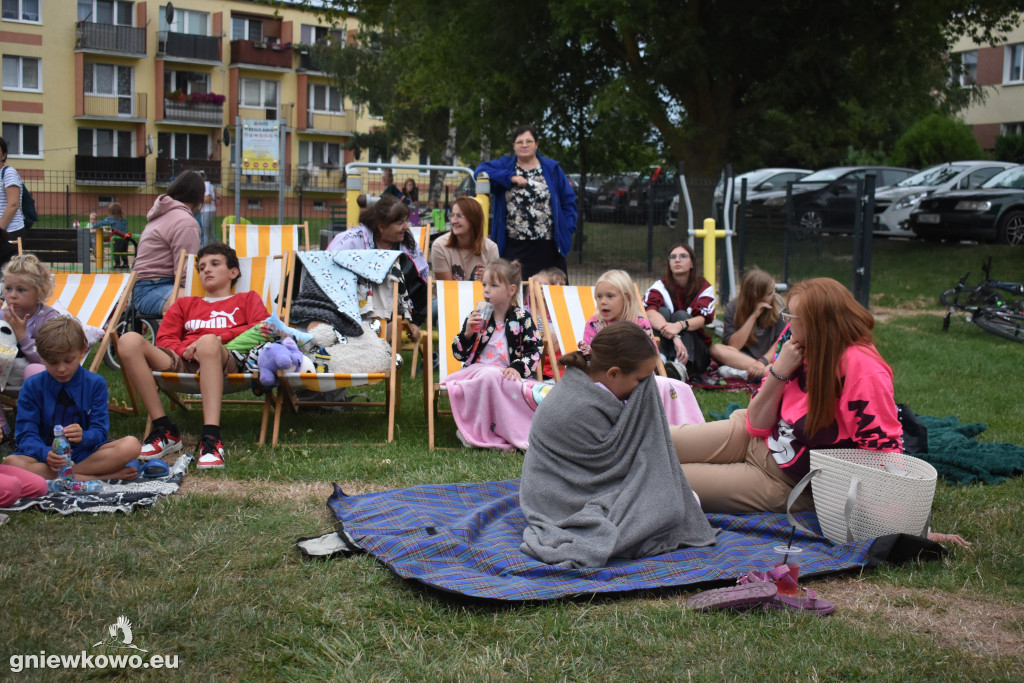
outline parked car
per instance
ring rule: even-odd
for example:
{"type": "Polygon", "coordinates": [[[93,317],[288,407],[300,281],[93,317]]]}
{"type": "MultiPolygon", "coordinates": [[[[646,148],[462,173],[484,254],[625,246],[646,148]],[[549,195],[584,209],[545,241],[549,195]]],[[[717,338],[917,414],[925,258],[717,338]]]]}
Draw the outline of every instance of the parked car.
{"type": "Polygon", "coordinates": [[[653,209],[654,224],[661,224],[665,222],[669,206],[673,198],[678,192],[677,173],[675,168],[668,165],[650,167],[637,176],[628,190],[627,222],[643,224],[647,222],[648,212],[653,209]]]}
{"type": "Polygon", "coordinates": [[[637,174],[633,173],[624,173],[611,176],[599,189],[594,203],[591,207],[592,220],[602,222],[622,222],[626,219],[627,193],[629,188],[637,174]]]}
{"type": "MultiPolygon", "coordinates": [[[[797,228],[800,232],[811,234],[834,232],[848,232],[852,230],[857,202],[856,185],[869,173],[876,175],[876,190],[894,184],[915,173],[914,169],[883,166],[848,166],[824,169],[811,174],[794,183],[792,191],[794,214],[797,228]]],[[[748,226],[768,226],[786,227],[786,190],[777,190],[765,194],[759,199],[748,201],[745,215],[748,226]]]]}
{"type": "MultiPolygon", "coordinates": [[[[745,178],[747,182],[747,200],[755,199],[766,193],[786,187],[786,183],[796,181],[811,173],[811,170],[786,168],[764,168],[734,176],[734,191],[733,200],[735,204],[739,204],[742,182],[745,178]]],[[[719,181],[714,190],[714,200],[717,217],[721,217],[724,200],[725,182],[724,176],[719,181]]],[[[674,229],[679,211],[680,197],[677,193],[673,198],[669,206],[665,224],[674,229]]]]}
{"type": "Polygon", "coordinates": [[[909,177],[888,188],[875,192],[874,234],[885,236],[915,236],[909,225],[909,217],[922,199],[932,194],[957,189],[971,189],[979,187],[986,181],[1001,172],[1017,165],[1009,162],[987,161],[957,161],[931,167],[909,177]]]}
{"type": "Polygon", "coordinates": [[[602,184],[605,182],[606,178],[598,174],[588,174],[586,185],[580,192],[580,174],[576,173],[566,174],[577,193],[577,207],[580,214],[583,215],[585,220],[592,220],[592,207],[596,204],[598,193],[602,184]]]}
{"type": "Polygon", "coordinates": [[[1024,246],[1024,166],[1018,166],[1004,171],[988,180],[979,188],[972,190],[955,190],[935,194],[920,201],[919,208],[910,215],[910,228],[920,237],[930,240],[947,239],[985,241],[996,241],[1015,246],[1024,246]]]}

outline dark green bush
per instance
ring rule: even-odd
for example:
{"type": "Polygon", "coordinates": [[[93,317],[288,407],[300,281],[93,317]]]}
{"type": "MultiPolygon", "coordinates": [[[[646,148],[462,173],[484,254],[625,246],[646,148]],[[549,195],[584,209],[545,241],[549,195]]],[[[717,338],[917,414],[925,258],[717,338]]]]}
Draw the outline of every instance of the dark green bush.
{"type": "Polygon", "coordinates": [[[950,161],[983,158],[983,153],[969,126],[959,120],[937,113],[922,118],[910,127],[897,141],[891,157],[891,163],[895,165],[922,168],[950,161]]]}

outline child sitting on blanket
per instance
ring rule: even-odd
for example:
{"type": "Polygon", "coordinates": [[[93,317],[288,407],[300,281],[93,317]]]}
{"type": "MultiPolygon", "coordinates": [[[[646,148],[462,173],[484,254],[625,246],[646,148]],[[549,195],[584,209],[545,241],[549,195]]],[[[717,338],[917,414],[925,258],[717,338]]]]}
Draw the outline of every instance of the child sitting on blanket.
{"type": "Polygon", "coordinates": [[[114,441],[109,440],[108,392],[105,379],[79,366],[88,350],[87,340],[79,322],[71,317],[62,316],[46,322],[39,330],[36,337],[36,347],[47,371],[28,377],[19,394],[16,426],[17,454],[6,457],[3,464],[22,468],[53,481],[64,462],[52,449],[55,425],[61,425],[65,436],[72,446],[73,473],[76,480],[119,479],[134,480],[138,473],[138,462],[134,460],[139,453],[140,442],[130,435],[114,441]]]}
{"type": "Polygon", "coordinates": [[[782,304],[776,292],[776,282],[770,274],[758,268],[752,268],[743,278],[738,295],[725,307],[723,327],[722,343],[711,344],[710,356],[720,364],[719,373],[724,377],[738,377],[754,381],[764,378],[771,360],[772,347],[785,328],[785,320],[781,317],[782,304]]]}
{"type": "Polygon", "coordinates": [[[524,530],[521,551],[545,563],[570,567],[601,567],[614,557],[635,558],[654,556],[685,546],[705,546],[714,543],[715,535],[676,462],[665,419],[651,376],[656,368],[657,352],[644,330],[631,322],[619,321],[604,327],[592,340],[589,358],[579,351],[564,355],[558,363],[566,368],[564,376],[545,399],[535,416],[523,465],[519,500],[529,526],[524,530]]]}
{"type": "MultiPolygon", "coordinates": [[[[601,275],[595,287],[594,297],[598,312],[586,322],[579,350],[587,357],[591,352],[591,344],[596,335],[610,324],[622,321],[634,323],[644,332],[653,347],[657,349],[651,326],[636,295],[636,289],[629,275],[621,270],[610,270],[601,275]]],[[[705,421],[693,393],[691,387],[684,382],[659,375],[654,378],[670,424],[699,424],[705,421]]]]}
{"type": "Polygon", "coordinates": [[[549,387],[529,378],[535,372],[540,360],[540,341],[531,314],[513,304],[522,278],[519,263],[499,259],[486,266],[483,276],[484,299],[493,306],[493,314],[484,320],[477,309],[468,315],[460,332],[452,342],[452,351],[456,359],[464,362],[463,369],[444,379],[460,436],[467,445],[489,448],[525,448],[534,410],[549,387]]]}

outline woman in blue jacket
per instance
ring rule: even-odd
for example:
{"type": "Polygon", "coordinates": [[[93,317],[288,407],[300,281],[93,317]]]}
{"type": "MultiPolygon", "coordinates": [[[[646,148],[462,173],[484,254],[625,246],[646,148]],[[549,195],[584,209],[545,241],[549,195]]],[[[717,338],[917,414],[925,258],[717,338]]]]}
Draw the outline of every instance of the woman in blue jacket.
{"type": "Polygon", "coordinates": [[[523,278],[528,278],[546,268],[557,267],[567,273],[566,257],[570,251],[577,218],[576,194],[558,162],[538,154],[537,137],[533,126],[521,125],[512,132],[514,154],[479,164],[475,174],[487,173],[491,182],[494,207],[491,237],[497,244],[502,257],[509,261],[518,260],[522,266],[523,278]]]}

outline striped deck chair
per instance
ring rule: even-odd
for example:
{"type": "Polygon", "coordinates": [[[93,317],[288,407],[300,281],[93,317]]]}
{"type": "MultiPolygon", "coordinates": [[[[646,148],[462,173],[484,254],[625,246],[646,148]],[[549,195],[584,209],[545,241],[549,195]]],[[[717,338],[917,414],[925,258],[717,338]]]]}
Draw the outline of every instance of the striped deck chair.
{"type": "Polygon", "coordinates": [[[308,221],[301,224],[268,225],[246,224],[226,224],[222,225],[223,241],[235,249],[239,257],[279,255],[292,251],[309,249],[308,221]]]}
{"type": "MultiPolygon", "coordinates": [[[[276,446],[278,442],[281,415],[286,403],[288,409],[296,412],[303,406],[339,406],[384,408],[388,416],[387,443],[394,441],[396,412],[400,403],[400,374],[396,366],[400,329],[398,309],[398,282],[392,285],[392,307],[389,320],[381,326],[381,339],[390,331],[391,335],[390,343],[391,353],[389,366],[385,371],[372,373],[278,373],[281,382],[274,401],[275,414],[271,445],[276,446]],[[340,389],[383,383],[385,387],[385,397],[383,401],[333,401],[327,393],[340,389]],[[304,398],[297,394],[299,389],[323,395],[322,399],[304,398]]],[[[289,256],[291,263],[286,267],[290,275],[286,286],[288,294],[281,318],[289,325],[291,299],[298,290],[302,272],[301,263],[293,253],[289,256]]]]}
{"type": "MultiPolygon", "coordinates": [[[[240,277],[235,286],[236,293],[251,290],[258,292],[268,308],[268,315],[279,310],[279,306],[271,304],[273,291],[283,292],[281,260],[285,257],[279,256],[239,257],[240,277]]],[[[200,391],[198,374],[162,372],[153,371],[153,375],[159,389],[170,397],[172,409],[177,406],[187,410],[191,405],[201,404],[201,399],[185,398],[179,394],[196,394],[200,391]]],[[[175,300],[179,296],[206,296],[195,267],[196,257],[183,252],[180,258],[178,271],[180,275],[176,280],[172,295],[175,300]],[[184,281],[184,292],[177,286],[182,277],[184,281]]],[[[243,399],[222,400],[222,404],[241,405],[263,405],[263,416],[258,444],[264,444],[272,401],[270,393],[266,392],[261,400],[243,399]]],[[[255,376],[251,373],[231,373],[225,378],[224,395],[252,390],[255,376]]],[[[152,429],[149,420],[144,431],[148,433],[152,429]]]]}
{"type": "MultiPolygon", "coordinates": [[[[535,318],[550,319],[550,324],[545,325],[544,345],[545,351],[549,356],[555,379],[559,381],[561,372],[557,364],[555,349],[551,340],[556,338],[563,353],[577,351],[579,342],[583,339],[584,328],[588,319],[594,315],[596,310],[593,287],[583,286],[540,285],[536,283],[531,283],[531,300],[535,302],[535,318]]],[[[665,375],[664,365],[659,355],[657,365],[659,374],[665,375]]],[[[639,291],[634,282],[634,295],[641,300],[639,291]]]]}
{"type": "MultiPolygon", "coordinates": [[[[430,226],[426,225],[419,226],[410,226],[409,229],[413,235],[418,246],[424,254],[428,265],[430,262],[430,258],[429,254],[430,246],[430,226]]],[[[414,343],[410,340],[402,344],[402,351],[412,350],[412,357],[410,377],[415,380],[422,345],[422,337],[420,343],[414,343]]],[[[403,330],[408,330],[408,323],[403,323],[403,330]]]]}

